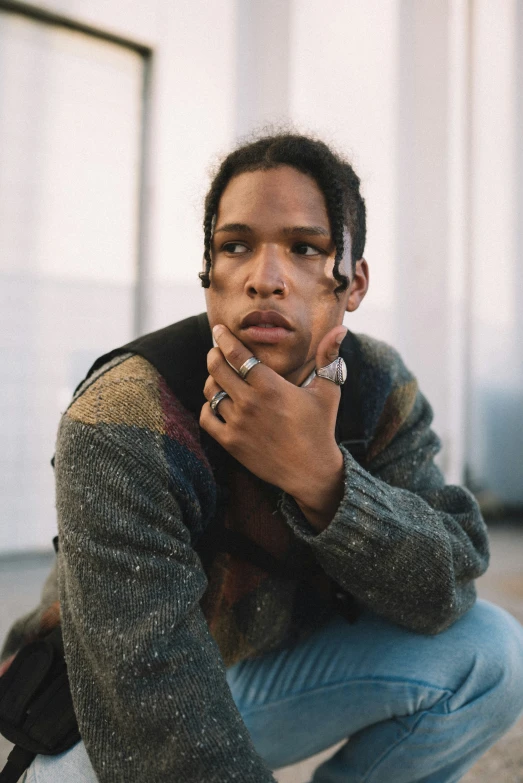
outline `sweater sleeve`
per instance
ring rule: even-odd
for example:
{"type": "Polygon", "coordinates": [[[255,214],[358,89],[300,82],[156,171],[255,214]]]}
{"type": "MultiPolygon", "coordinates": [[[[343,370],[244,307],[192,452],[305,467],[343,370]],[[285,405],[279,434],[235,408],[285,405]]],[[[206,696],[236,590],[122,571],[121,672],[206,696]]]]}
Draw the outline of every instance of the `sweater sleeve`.
{"type": "Polygon", "coordinates": [[[212,504],[212,473],[198,456],[182,414],[167,413],[153,368],[143,371],[144,361],[135,356],[134,372],[129,369],[107,373],[75,402],[61,421],[56,452],[57,506],[60,538],[59,577],[63,633],[72,695],[81,735],[100,783],[144,781],[198,783],[275,780],[255,750],[228,688],[223,661],[198,604],[207,584],[201,564],[191,544],[192,532],[202,523],[212,504]]]}
{"type": "MultiPolygon", "coordinates": [[[[337,512],[329,525],[319,535],[314,532],[292,498],[284,495],[281,508],[295,534],[309,545],[325,571],[343,588],[376,613],[400,625],[422,633],[435,634],[447,628],[473,605],[476,595],[473,580],[486,571],[489,556],[487,533],[478,505],[470,492],[459,486],[447,485],[433,458],[440,448],[440,441],[430,428],[432,417],[431,407],[411,377],[407,381],[412,393],[412,403],[387,445],[372,458],[365,471],[341,444],[344,461],[344,494],[337,512]]],[[[398,408],[391,400],[398,390],[393,389],[383,410],[398,408]]]]}

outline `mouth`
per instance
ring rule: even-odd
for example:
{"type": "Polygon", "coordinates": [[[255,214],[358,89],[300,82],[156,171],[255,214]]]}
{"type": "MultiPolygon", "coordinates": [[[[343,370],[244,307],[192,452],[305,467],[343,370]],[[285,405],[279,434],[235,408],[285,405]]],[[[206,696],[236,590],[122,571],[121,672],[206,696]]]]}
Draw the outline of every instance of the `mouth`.
{"type": "Polygon", "coordinates": [[[242,332],[245,336],[251,342],[267,344],[276,344],[289,337],[294,330],[289,322],[279,313],[275,311],[255,311],[248,314],[242,321],[240,327],[242,332]]]}

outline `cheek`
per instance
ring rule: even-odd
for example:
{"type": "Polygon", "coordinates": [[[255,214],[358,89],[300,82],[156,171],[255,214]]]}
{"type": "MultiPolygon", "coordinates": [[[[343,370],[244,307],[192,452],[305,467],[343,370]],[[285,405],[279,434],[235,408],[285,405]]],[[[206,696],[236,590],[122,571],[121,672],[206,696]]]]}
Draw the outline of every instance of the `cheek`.
{"type": "Polygon", "coordinates": [[[224,265],[217,262],[211,269],[210,278],[210,288],[206,290],[211,300],[223,307],[225,302],[229,305],[238,297],[242,295],[245,281],[242,272],[233,264],[224,265]]]}
{"type": "Polygon", "coordinates": [[[343,322],[344,310],[344,306],[338,303],[332,294],[330,298],[317,307],[311,315],[310,324],[309,358],[315,356],[319,344],[323,338],[329,331],[343,322]]]}
{"type": "Polygon", "coordinates": [[[211,284],[211,288],[205,290],[206,309],[211,329],[218,323],[224,323],[223,319],[225,312],[224,304],[222,299],[211,284]]]}
{"type": "Polygon", "coordinates": [[[344,313],[344,308],[342,303],[336,299],[332,292],[329,297],[326,297],[319,302],[311,318],[314,336],[322,335],[319,339],[331,329],[342,322],[344,313]]]}

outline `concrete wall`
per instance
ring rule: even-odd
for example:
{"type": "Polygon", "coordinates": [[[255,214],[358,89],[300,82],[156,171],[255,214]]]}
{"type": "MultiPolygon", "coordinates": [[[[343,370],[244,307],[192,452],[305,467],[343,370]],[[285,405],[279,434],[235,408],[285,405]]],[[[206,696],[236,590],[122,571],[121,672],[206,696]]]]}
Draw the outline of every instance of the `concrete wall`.
{"type": "Polygon", "coordinates": [[[473,477],[511,503],[523,505],[523,228],[523,4],[517,0],[480,0],[474,5],[472,67],[471,207],[471,239],[472,273],[470,297],[472,326],[470,352],[471,376],[470,438],[468,454],[473,477]]]}

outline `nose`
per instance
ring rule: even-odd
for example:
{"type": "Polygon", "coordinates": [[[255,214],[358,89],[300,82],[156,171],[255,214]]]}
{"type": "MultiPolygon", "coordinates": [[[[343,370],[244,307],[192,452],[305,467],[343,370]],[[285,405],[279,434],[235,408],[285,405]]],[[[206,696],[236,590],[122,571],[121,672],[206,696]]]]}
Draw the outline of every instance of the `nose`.
{"type": "Polygon", "coordinates": [[[283,299],[288,293],[288,288],[286,282],[286,275],[284,251],[274,244],[268,244],[260,247],[251,260],[249,266],[246,287],[248,295],[252,297],[257,295],[263,297],[278,296],[283,299]]]}

